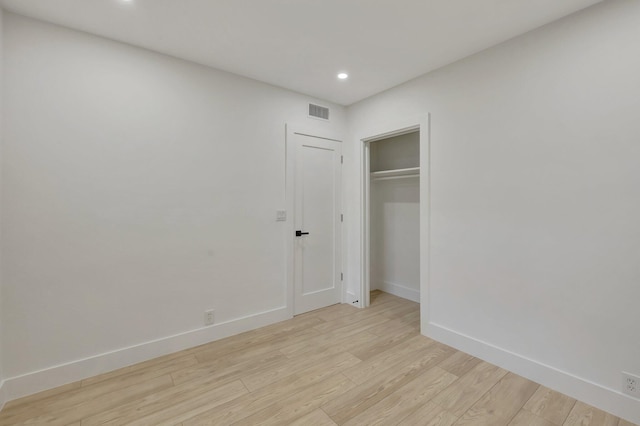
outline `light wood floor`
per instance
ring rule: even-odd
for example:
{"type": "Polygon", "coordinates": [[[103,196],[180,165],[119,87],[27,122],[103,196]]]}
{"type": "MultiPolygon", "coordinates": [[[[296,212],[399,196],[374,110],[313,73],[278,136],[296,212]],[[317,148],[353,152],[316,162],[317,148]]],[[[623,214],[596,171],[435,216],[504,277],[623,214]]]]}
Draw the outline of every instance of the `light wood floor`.
{"type": "Polygon", "coordinates": [[[0,425],[34,424],[71,425],[125,424],[130,425],[259,425],[276,424],[299,425],[430,425],[593,426],[628,426],[632,424],[502,369],[419,335],[419,309],[416,303],[374,291],[372,307],[362,310],[344,305],[337,305],[299,316],[294,319],[95,377],[9,403],[0,415],[0,425]]]}

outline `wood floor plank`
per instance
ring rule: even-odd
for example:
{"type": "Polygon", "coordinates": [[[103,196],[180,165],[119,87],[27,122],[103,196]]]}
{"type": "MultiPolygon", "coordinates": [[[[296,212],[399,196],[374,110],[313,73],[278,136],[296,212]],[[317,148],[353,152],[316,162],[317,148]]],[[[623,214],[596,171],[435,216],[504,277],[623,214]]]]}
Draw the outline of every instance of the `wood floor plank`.
{"type": "Polygon", "coordinates": [[[262,410],[233,424],[234,426],[273,425],[287,424],[319,408],[328,401],[337,399],[341,395],[353,388],[356,385],[342,374],[338,374],[319,383],[262,410]]]}
{"type": "Polygon", "coordinates": [[[342,304],[333,306],[340,306],[340,309],[329,309],[325,308],[305,314],[300,316],[313,315],[325,321],[331,321],[346,315],[350,315],[360,310],[357,307],[349,305],[342,304]]]}
{"type": "MultiPolygon", "coordinates": [[[[297,357],[279,366],[245,375],[242,380],[246,387],[252,392],[262,387],[276,382],[284,377],[304,371],[320,363],[330,355],[326,353],[319,353],[312,356],[297,357]]],[[[352,367],[360,363],[358,359],[351,354],[340,351],[340,356],[349,361],[352,367]]]]}
{"type": "Polygon", "coordinates": [[[458,418],[443,408],[431,402],[427,402],[407,417],[401,420],[398,424],[400,426],[414,426],[418,425],[423,426],[452,426],[458,419],[458,418]]]}
{"type": "MultiPolygon", "coordinates": [[[[379,315],[380,315],[381,309],[358,309],[358,310],[348,315],[344,315],[330,320],[325,319],[323,323],[314,326],[315,329],[321,332],[327,332],[335,330],[342,327],[351,325],[357,322],[370,319],[379,315]]],[[[384,319],[388,321],[388,318],[384,319]]]]}
{"type": "Polygon", "coordinates": [[[402,317],[413,312],[417,309],[419,309],[419,304],[413,302],[409,302],[406,304],[404,304],[395,308],[386,310],[380,313],[380,315],[393,319],[402,317]]]}
{"type": "Polygon", "coordinates": [[[98,383],[104,384],[109,381],[120,381],[123,376],[141,380],[156,377],[190,366],[197,364],[198,361],[194,354],[188,354],[178,357],[163,357],[153,360],[118,369],[110,372],[92,377],[81,381],[81,385],[86,387],[98,383]]]}
{"type": "Polygon", "coordinates": [[[329,416],[321,409],[317,409],[307,415],[302,417],[297,420],[292,422],[289,426],[337,426],[337,424],[331,420],[329,416]]]}
{"type": "Polygon", "coordinates": [[[284,378],[277,382],[259,389],[247,395],[203,413],[183,422],[185,426],[202,425],[231,424],[247,417],[277,402],[285,399],[301,391],[343,371],[360,362],[361,361],[347,353],[340,353],[302,372],[284,378]]]}
{"type": "Polygon", "coordinates": [[[371,295],[372,305],[364,310],[346,305],[335,305],[297,316],[292,319],[126,367],[7,403],[0,415],[0,426],[19,425],[88,426],[101,424],[166,425],[177,426],[279,424],[336,426],[347,424],[423,426],[447,426],[470,424],[523,426],[636,426],[587,405],[528,381],[523,378],[420,335],[420,313],[418,304],[375,290],[371,295]]]}
{"type": "Polygon", "coordinates": [[[279,342],[317,334],[314,330],[313,327],[324,322],[321,318],[311,317],[301,319],[294,316],[293,319],[283,322],[286,324],[279,323],[275,324],[220,340],[211,343],[201,347],[195,352],[200,360],[207,352],[212,352],[215,359],[226,355],[241,351],[249,350],[257,346],[266,344],[273,345],[279,342]]]}
{"type": "Polygon", "coordinates": [[[352,389],[339,399],[330,401],[321,407],[336,423],[341,424],[369,408],[414,379],[423,372],[435,366],[450,354],[436,346],[431,354],[406,364],[399,364],[394,368],[390,368],[375,375],[367,381],[352,389]]]}
{"type": "Polygon", "coordinates": [[[517,414],[512,420],[509,424],[509,426],[555,426],[555,424],[535,415],[528,410],[522,409],[517,414]]]}
{"type": "Polygon", "coordinates": [[[481,360],[473,356],[460,351],[458,351],[442,362],[439,367],[459,377],[464,375],[476,366],[481,362],[481,360]]]}
{"type": "Polygon", "coordinates": [[[282,352],[282,349],[292,344],[297,343],[304,344],[308,341],[313,339],[319,335],[311,329],[307,330],[294,332],[288,339],[281,338],[276,341],[257,344],[249,348],[229,353],[219,353],[215,351],[207,351],[196,354],[195,355],[201,366],[210,365],[225,365],[229,366],[243,362],[258,359],[269,355],[276,352],[282,352]]]}
{"type": "MultiPolygon", "coordinates": [[[[375,315],[382,310],[389,308],[391,306],[397,306],[397,304],[403,302],[396,300],[398,299],[390,295],[387,297],[381,298],[379,301],[371,305],[368,309],[372,311],[375,315]]],[[[317,317],[323,320],[328,321],[332,321],[346,315],[350,315],[362,310],[357,308],[349,306],[352,309],[348,310],[343,310],[339,312],[334,311],[332,312],[324,312],[319,313],[317,317]]]]}
{"type": "Polygon", "coordinates": [[[228,361],[222,362],[201,363],[172,373],[171,375],[176,385],[206,377],[211,378],[217,378],[220,380],[233,381],[253,372],[269,368],[286,364],[288,360],[286,356],[278,351],[275,351],[255,359],[249,359],[237,363],[228,361]]]}
{"type": "MultiPolygon", "coordinates": [[[[349,321],[345,324],[340,321],[336,321],[326,322],[321,325],[313,328],[316,330],[323,333],[338,331],[344,334],[352,334],[374,328],[376,326],[388,322],[388,318],[382,315],[373,315],[361,319],[355,318],[349,321]]],[[[350,319],[352,316],[346,317],[350,319]]]]}
{"type": "Polygon", "coordinates": [[[81,381],[77,381],[48,390],[7,402],[4,407],[3,412],[5,413],[12,410],[17,409],[21,406],[29,407],[29,405],[36,403],[42,404],[46,400],[79,388],[81,387],[82,383],[81,381]]]}
{"type": "Polygon", "coordinates": [[[416,331],[405,331],[401,333],[393,334],[390,336],[382,336],[375,339],[368,343],[362,344],[350,351],[353,355],[362,360],[365,361],[399,345],[403,344],[408,340],[419,335],[416,331]]]}
{"type": "Polygon", "coordinates": [[[82,384],[84,390],[99,383],[102,388],[110,387],[115,389],[152,379],[166,374],[170,374],[177,371],[197,365],[198,361],[194,355],[186,355],[188,356],[173,359],[162,363],[149,366],[116,375],[100,376],[94,380],[83,381],[82,384]]]}
{"type": "Polygon", "coordinates": [[[363,332],[354,334],[349,333],[345,335],[337,332],[333,332],[328,334],[322,334],[316,338],[308,339],[304,341],[293,343],[279,350],[289,358],[309,355],[327,351],[332,354],[336,351],[330,351],[331,348],[339,347],[341,349],[345,347],[357,348],[361,345],[377,340],[378,337],[364,330],[363,332]]]}
{"type": "Polygon", "coordinates": [[[481,362],[433,399],[433,402],[441,406],[451,412],[454,416],[459,417],[463,415],[466,411],[503,377],[507,374],[507,371],[486,362],[481,362]]]}
{"type": "Polygon", "coordinates": [[[357,366],[344,373],[344,374],[356,383],[361,384],[365,382],[371,378],[384,373],[387,369],[394,369],[395,366],[418,359],[429,360],[431,366],[440,362],[452,353],[446,346],[420,335],[418,335],[361,363],[357,366]]]}
{"type": "Polygon", "coordinates": [[[267,342],[254,345],[249,348],[243,350],[230,352],[220,351],[213,349],[209,349],[200,351],[194,355],[199,363],[203,364],[212,363],[228,363],[226,364],[236,363],[265,355],[276,351],[283,347],[285,347],[293,342],[303,342],[307,339],[310,339],[318,335],[312,331],[299,331],[292,334],[290,339],[282,339],[271,344],[267,342]]]}
{"type": "Polygon", "coordinates": [[[343,424],[348,426],[360,425],[365,426],[372,425],[395,425],[416,410],[422,405],[427,402],[435,395],[452,383],[457,377],[437,367],[433,367],[417,377],[413,380],[393,393],[346,422],[343,424]]]}
{"type": "MultiPolygon", "coordinates": [[[[413,323],[406,321],[402,318],[394,318],[396,319],[387,318],[387,322],[382,323],[374,328],[371,329],[371,332],[379,336],[391,335],[408,331],[412,331],[419,334],[419,322],[413,323]]],[[[387,316],[381,315],[382,316],[386,318],[387,316]]]]}
{"type": "Polygon", "coordinates": [[[319,333],[311,326],[302,329],[294,328],[285,333],[274,333],[271,337],[267,334],[253,337],[247,340],[237,341],[232,344],[221,346],[216,346],[198,351],[196,356],[200,362],[215,361],[222,359],[232,359],[246,352],[269,352],[286,346],[292,342],[300,342],[318,335],[319,333]]]}
{"type": "Polygon", "coordinates": [[[198,414],[205,412],[213,407],[221,405],[248,393],[248,391],[241,381],[236,381],[203,393],[199,388],[198,394],[185,399],[180,403],[175,403],[175,400],[169,402],[165,408],[133,421],[129,421],[122,423],[131,426],[173,426],[198,414]]]}
{"type": "Polygon", "coordinates": [[[356,312],[360,310],[355,306],[348,304],[337,304],[318,309],[298,315],[297,314],[296,318],[303,318],[314,317],[319,318],[323,320],[330,320],[333,318],[352,313],[356,312]]]}
{"type": "Polygon", "coordinates": [[[177,405],[185,401],[198,397],[203,394],[217,395],[220,390],[232,392],[241,391],[246,391],[246,389],[240,380],[227,383],[220,383],[214,378],[209,379],[203,378],[199,383],[186,383],[178,386],[174,386],[151,393],[141,398],[132,398],[118,406],[107,410],[103,410],[90,416],[86,416],[83,420],[83,425],[111,425],[126,424],[141,418],[162,410],[168,406],[177,405]]]}
{"type": "Polygon", "coordinates": [[[420,326],[420,310],[418,305],[417,309],[411,311],[400,318],[400,320],[408,324],[420,326]]]}
{"type": "Polygon", "coordinates": [[[589,405],[578,401],[573,408],[563,426],[617,426],[620,420],[616,417],[589,405]]]}
{"type": "Polygon", "coordinates": [[[619,426],[639,426],[635,424],[625,420],[621,419],[620,418],[618,425],[619,426]]]}
{"type": "Polygon", "coordinates": [[[539,385],[522,377],[509,372],[477,402],[461,416],[456,425],[498,426],[507,425],[535,392],[538,389],[539,385]]]}
{"type": "Polygon", "coordinates": [[[557,426],[562,426],[576,402],[576,400],[545,387],[541,386],[525,405],[524,408],[537,416],[542,418],[557,426]]]}
{"type": "Polygon", "coordinates": [[[81,420],[98,412],[111,409],[118,406],[164,389],[169,389],[173,386],[169,374],[157,378],[106,393],[102,392],[95,398],[83,398],[76,404],[70,404],[67,399],[60,400],[58,404],[51,404],[37,407],[32,410],[20,412],[14,416],[8,413],[0,416],[0,425],[4,426],[21,424],[56,425],[67,425],[81,420]]]}
{"type": "Polygon", "coordinates": [[[228,425],[243,419],[292,395],[298,392],[304,387],[301,383],[301,379],[296,375],[292,375],[283,379],[278,382],[242,396],[233,400],[198,413],[195,413],[181,423],[185,426],[198,426],[223,424],[228,425]]]}

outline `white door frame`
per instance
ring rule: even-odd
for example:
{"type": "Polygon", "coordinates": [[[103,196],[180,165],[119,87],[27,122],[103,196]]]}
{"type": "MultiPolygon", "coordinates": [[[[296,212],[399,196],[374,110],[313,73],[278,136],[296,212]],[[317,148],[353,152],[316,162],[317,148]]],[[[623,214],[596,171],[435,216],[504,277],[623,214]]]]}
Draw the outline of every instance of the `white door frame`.
{"type": "Polygon", "coordinates": [[[361,212],[361,239],[360,243],[361,265],[361,276],[359,300],[358,306],[362,308],[369,306],[370,302],[370,180],[370,143],[379,140],[417,131],[420,132],[420,248],[420,287],[421,321],[422,326],[427,324],[429,279],[430,219],[430,115],[427,114],[382,126],[362,133],[358,139],[360,143],[361,173],[360,172],[361,190],[360,208],[361,212]]]}
{"type": "MultiPolygon", "coordinates": [[[[293,135],[299,135],[335,141],[342,143],[342,139],[337,135],[326,132],[320,132],[301,126],[287,123],[285,126],[286,137],[285,142],[285,191],[287,215],[286,235],[285,239],[286,249],[286,302],[287,312],[290,318],[294,316],[294,307],[295,289],[294,285],[295,275],[294,264],[295,252],[293,236],[295,232],[295,222],[293,217],[295,210],[294,161],[290,161],[290,157],[295,151],[289,146],[293,141],[293,135]]],[[[344,247],[344,230],[342,228],[340,246],[340,255],[341,269],[343,269],[345,252],[344,247]]],[[[342,304],[345,300],[345,288],[344,281],[339,281],[342,304]]],[[[344,189],[341,192],[341,205],[344,210],[344,189]]],[[[340,175],[344,176],[344,172],[340,175]]]]}

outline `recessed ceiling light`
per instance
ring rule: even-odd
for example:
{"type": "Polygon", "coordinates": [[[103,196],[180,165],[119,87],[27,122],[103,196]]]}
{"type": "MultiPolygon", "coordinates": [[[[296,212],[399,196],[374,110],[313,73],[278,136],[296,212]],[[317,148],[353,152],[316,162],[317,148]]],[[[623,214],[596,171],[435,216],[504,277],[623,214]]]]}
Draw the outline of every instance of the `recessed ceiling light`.
{"type": "Polygon", "coordinates": [[[348,74],[343,72],[337,75],[338,79],[344,80],[348,78],[348,74]]]}

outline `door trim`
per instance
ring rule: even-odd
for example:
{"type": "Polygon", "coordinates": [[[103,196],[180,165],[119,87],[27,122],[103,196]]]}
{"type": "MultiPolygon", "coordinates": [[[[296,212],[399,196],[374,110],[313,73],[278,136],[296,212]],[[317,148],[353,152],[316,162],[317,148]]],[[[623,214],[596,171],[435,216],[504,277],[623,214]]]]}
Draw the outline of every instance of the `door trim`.
{"type": "Polygon", "coordinates": [[[370,305],[370,249],[369,245],[370,237],[370,143],[375,141],[418,131],[420,131],[420,295],[421,329],[425,329],[428,322],[428,299],[430,276],[430,219],[431,215],[430,206],[430,113],[384,125],[360,133],[359,141],[360,161],[360,251],[360,286],[358,307],[363,308],[370,305]]]}
{"type": "MultiPolygon", "coordinates": [[[[315,131],[305,127],[287,123],[285,127],[285,192],[287,219],[285,228],[286,264],[286,292],[285,296],[286,308],[290,317],[294,317],[294,312],[295,288],[294,283],[295,275],[294,264],[295,252],[293,236],[295,232],[294,211],[295,213],[294,161],[290,161],[290,157],[295,151],[291,149],[290,145],[293,141],[293,136],[297,135],[333,141],[342,143],[342,140],[333,134],[315,131]]],[[[340,268],[344,270],[345,240],[344,223],[341,223],[342,228],[340,246],[340,268]]],[[[345,289],[344,280],[339,283],[340,287],[341,303],[345,302],[345,289]]],[[[343,169],[341,187],[341,204],[343,210],[344,208],[344,171],[343,169]]]]}

